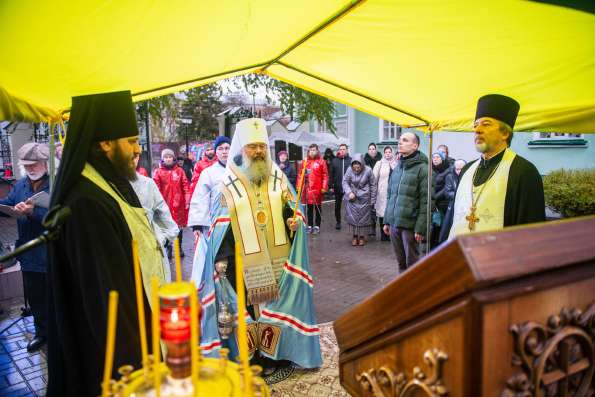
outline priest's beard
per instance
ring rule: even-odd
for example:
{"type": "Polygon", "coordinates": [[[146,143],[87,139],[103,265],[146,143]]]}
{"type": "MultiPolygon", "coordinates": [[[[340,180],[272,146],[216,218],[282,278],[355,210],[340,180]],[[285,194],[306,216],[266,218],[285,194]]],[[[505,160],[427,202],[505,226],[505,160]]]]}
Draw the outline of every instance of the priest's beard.
{"type": "Polygon", "coordinates": [[[475,144],[476,150],[480,153],[484,153],[488,152],[490,148],[489,148],[488,144],[484,141],[483,142],[479,142],[475,144]]]}
{"type": "Polygon", "coordinates": [[[267,158],[263,157],[258,157],[250,158],[244,154],[242,155],[243,161],[243,168],[242,166],[244,172],[251,182],[258,185],[266,178],[269,171],[269,163],[267,158]]]}
{"type": "Polygon", "coordinates": [[[136,172],[136,168],[134,160],[134,153],[129,154],[124,152],[119,145],[116,145],[113,156],[111,160],[113,166],[118,175],[128,180],[133,181],[137,179],[136,172]]]}

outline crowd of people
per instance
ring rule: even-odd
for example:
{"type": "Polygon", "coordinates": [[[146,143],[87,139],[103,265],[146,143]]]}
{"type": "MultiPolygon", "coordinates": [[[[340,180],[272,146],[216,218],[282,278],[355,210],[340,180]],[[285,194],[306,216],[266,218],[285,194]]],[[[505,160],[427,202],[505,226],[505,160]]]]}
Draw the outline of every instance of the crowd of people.
{"type": "MultiPolygon", "coordinates": [[[[172,242],[189,226],[194,231],[195,243],[191,280],[195,283],[202,304],[200,345],[205,355],[215,354],[223,346],[238,355],[233,317],[237,316],[235,283],[237,254],[243,257],[252,359],[270,374],[291,362],[305,368],[318,368],[322,362],[318,329],[314,312],[307,237],[321,233],[323,197],[334,197],[335,230],[347,223],[352,246],[361,247],[380,233],[380,241],[391,241],[399,272],[405,271],[419,260],[422,241],[434,247],[457,235],[546,220],[542,180],[535,166],[509,149],[519,105],[514,99],[500,95],[487,95],[479,99],[474,123],[475,147],[481,156],[469,163],[451,158],[447,147],[441,144],[430,158],[420,151],[420,138],[413,132],[402,132],[396,149],[369,144],[367,153],[350,156],[347,144],[340,145],[335,153],[328,148],[322,156],[316,143],[309,146],[306,159],[291,165],[287,152],[281,151],[273,162],[264,119],[245,119],[237,124],[233,138],[218,136],[195,165],[177,157],[171,149],[162,150],[160,166],[150,174],[138,164],[140,150],[135,114],[130,91],[73,97],[67,143],[64,147],[49,206],[69,206],[71,214],[47,252],[43,246],[20,255],[27,298],[34,313],[36,334],[27,349],[34,352],[48,341],[49,396],[97,395],[104,351],[107,295],[111,289],[120,292],[114,368],[129,364],[140,367],[141,358],[131,244],[136,240],[141,265],[145,318],[150,318],[151,279],[156,277],[160,283],[171,282],[172,242]],[[427,231],[428,204],[431,209],[431,232],[427,231]],[[433,177],[428,182],[430,160],[433,177]]],[[[19,214],[17,247],[42,233],[42,219],[48,210],[31,200],[34,194],[49,191],[48,146],[30,142],[18,151],[19,162],[26,174],[0,202],[19,214]]]]}
{"type": "MultiPolygon", "coordinates": [[[[420,141],[416,134],[407,132],[400,137],[395,154],[392,146],[385,146],[379,152],[375,143],[369,143],[367,153],[350,156],[348,146],[342,143],[334,153],[329,147],[321,158],[317,144],[309,145],[307,159],[291,164],[286,151],[282,151],[277,154],[279,168],[284,171],[288,179],[296,189],[302,188],[302,201],[307,210],[307,233],[319,234],[322,217],[321,203],[328,192],[334,200],[336,229],[341,231],[343,218],[349,227],[353,246],[364,246],[367,239],[374,239],[379,235],[380,241],[392,241],[400,268],[404,270],[419,258],[419,244],[426,235],[427,173],[428,162],[427,157],[419,151],[420,141]]],[[[431,247],[437,247],[447,239],[452,219],[452,207],[458,183],[458,176],[466,163],[463,159],[455,160],[449,156],[447,145],[440,145],[432,155],[432,210],[431,247]]]]}

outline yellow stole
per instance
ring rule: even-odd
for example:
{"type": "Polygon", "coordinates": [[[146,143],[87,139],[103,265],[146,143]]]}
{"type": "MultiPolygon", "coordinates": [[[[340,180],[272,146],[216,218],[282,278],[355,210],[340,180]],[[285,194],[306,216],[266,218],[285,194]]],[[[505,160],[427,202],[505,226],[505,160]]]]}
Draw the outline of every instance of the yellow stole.
{"type": "Polygon", "coordinates": [[[165,281],[165,275],[163,270],[162,253],[160,245],[146,216],[144,208],[136,208],[130,205],[91,165],[87,163],[84,168],[82,175],[109,195],[117,202],[122,212],[133,239],[138,242],[140,262],[144,289],[149,302],[151,305],[151,277],[157,277],[162,285],[165,281]]]}
{"type": "Polygon", "coordinates": [[[476,204],[476,214],[479,220],[476,223],[474,232],[478,232],[494,230],[503,228],[505,200],[509,173],[512,162],[516,156],[516,153],[507,148],[493,176],[483,184],[479,186],[473,186],[473,176],[480,162],[479,160],[472,164],[462,177],[457,190],[454,206],[454,211],[453,224],[451,228],[449,238],[453,238],[457,235],[470,233],[468,216],[470,215],[472,203],[472,191],[475,190],[474,197],[477,197],[482,186],[485,185],[484,189],[476,204]]]}
{"type": "Polygon", "coordinates": [[[286,232],[283,216],[283,209],[289,195],[288,182],[284,172],[275,164],[271,162],[271,169],[268,176],[257,186],[250,182],[243,171],[236,165],[231,160],[222,180],[222,190],[230,213],[231,223],[235,241],[239,242],[244,255],[244,276],[248,297],[248,303],[255,304],[269,301],[278,298],[278,283],[285,263],[289,255],[291,244],[286,232]]]}

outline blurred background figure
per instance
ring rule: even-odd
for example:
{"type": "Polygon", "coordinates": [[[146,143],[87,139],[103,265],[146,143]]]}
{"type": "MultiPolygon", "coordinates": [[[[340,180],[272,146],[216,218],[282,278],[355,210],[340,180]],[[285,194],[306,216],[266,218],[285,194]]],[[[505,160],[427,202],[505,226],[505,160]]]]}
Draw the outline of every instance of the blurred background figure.
{"type": "Polygon", "coordinates": [[[295,169],[293,168],[288,160],[288,153],[285,151],[280,151],[278,154],[278,161],[277,163],[279,167],[285,174],[290,182],[295,188],[296,184],[297,174],[295,169]]]}
{"type": "MultiPolygon", "coordinates": [[[[170,149],[163,149],[161,156],[162,162],[160,166],[154,173],[153,178],[159,190],[170,210],[172,217],[180,229],[178,236],[181,247],[182,245],[183,229],[186,225],[187,221],[190,198],[189,184],[184,171],[178,165],[174,156],[174,152],[170,149]]],[[[172,249],[172,245],[167,243],[168,256],[171,257],[172,249]]],[[[183,249],[180,256],[184,256],[183,249]]]]}
{"type": "MultiPolygon", "coordinates": [[[[320,232],[321,216],[321,207],[323,195],[328,189],[328,172],[326,163],[321,157],[317,144],[310,144],[308,152],[308,156],[304,178],[302,194],[302,202],[307,205],[308,226],[307,233],[317,234],[320,232]]],[[[301,170],[297,173],[301,175],[301,170]]],[[[302,162],[302,168],[304,163],[302,162]]]]}
{"type": "Polygon", "coordinates": [[[365,165],[361,155],[355,155],[350,167],[346,173],[343,180],[343,189],[346,201],[345,204],[345,213],[346,221],[349,225],[353,235],[352,246],[361,246],[365,245],[365,233],[369,233],[370,228],[374,228],[374,222],[372,218],[372,210],[376,201],[376,184],[371,168],[365,165]]]}
{"type": "Polygon", "coordinates": [[[375,212],[378,218],[378,222],[380,226],[380,231],[381,241],[390,241],[389,235],[385,233],[382,226],[384,223],[384,214],[387,202],[388,186],[389,177],[396,165],[396,160],[394,156],[392,148],[390,146],[386,146],[383,151],[383,156],[381,160],[376,163],[373,169],[373,173],[376,184],[376,201],[374,206],[375,212]]]}
{"type": "Polygon", "coordinates": [[[444,217],[446,213],[449,201],[445,193],[445,184],[446,178],[451,168],[445,159],[446,157],[444,153],[440,151],[432,153],[432,169],[433,191],[433,203],[432,220],[431,241],[431,247],[434,247],[438,245],[440,232],[444,217]]]}

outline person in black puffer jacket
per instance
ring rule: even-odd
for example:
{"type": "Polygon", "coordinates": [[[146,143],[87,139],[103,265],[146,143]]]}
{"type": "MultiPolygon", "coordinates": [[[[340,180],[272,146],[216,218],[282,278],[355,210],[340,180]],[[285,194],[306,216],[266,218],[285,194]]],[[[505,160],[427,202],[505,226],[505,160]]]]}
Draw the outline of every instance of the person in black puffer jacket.
{"type": "Polygon", "coordinates": [[[352,160],[348,153],[348,146],[345,144],[341,144],[337,153],[337,156],[331,160],[331,166],[329,171],[330,177],[329,187],[334,194],[335,202],[335,212],[336,224],[335,229],[340,230],[341,228],[341,210],[343,195],[342,182],[343,184],[343,178],[348,169],[351,165],[352,160]]]}
{"type": "Polygon", "coordinates": [[[433,208],[433,212],[437,211],[436,215],[433,215],[432,226],[431,247],[436,247],[439,242],[440,229],[445,216],[449,201],[445,193],[445,186],[446,178],[450,171],[449,163],[445,161],[445,156],[442,152],[438,151],[432,154],[433,188],[433,195],[432,195],[434,204],[433,208]]]}
{"type": "Polygon", "coordinates": [[[448,206],[442,224],[439,237],[439,244],[447,240],[449,235],[453,220],[453,210],[455,198],[460,176],[461,170],[466,164],[465,160],[459,159],[454,162],[454,166],[450,167],[446,175],[443,195],[448,201],[448,206]]]}

